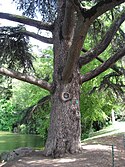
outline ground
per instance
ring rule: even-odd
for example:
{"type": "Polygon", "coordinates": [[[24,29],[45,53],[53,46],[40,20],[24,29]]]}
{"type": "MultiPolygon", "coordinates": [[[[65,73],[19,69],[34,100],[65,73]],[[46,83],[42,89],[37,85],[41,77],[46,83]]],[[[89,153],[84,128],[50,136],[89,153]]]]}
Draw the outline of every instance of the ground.
{"type": "Polygon", "coordinates": [[[124,137],[125,131],[125,123],[121,124],[117,123],[114,127],[116,128],[106,130],[105,134],[104,131],[100,131],[98,137],[97,135],[94,137],[88,140],[84,140],[83,144],[82,142],[83,152],[80,154],[66,155],[64,158],[56,159],[49,158],[42,156],[41,152],[39,151],[32,154],[26,157],[21,158],[17,160],[12,161],[0,166],[7,167],[91,167],[117,167],[125,167],[125,135],[124,137]],[[114,166],[113,166],[112,149],[112,144],[114,147],[114,166]]]}

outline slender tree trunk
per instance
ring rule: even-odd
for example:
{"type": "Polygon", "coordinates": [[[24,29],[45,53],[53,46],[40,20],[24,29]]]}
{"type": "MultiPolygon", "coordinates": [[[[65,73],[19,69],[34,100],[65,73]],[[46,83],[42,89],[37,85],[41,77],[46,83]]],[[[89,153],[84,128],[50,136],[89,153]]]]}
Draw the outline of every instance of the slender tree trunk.
{"type": "Polygon", "coordinates": [[[62,83],[58,84],[54,93],[52,97],[52,104],[51,119],[47,142],[46,141],[45,152],[46,156],[51,155],[54,157],[61,157],[67,152],[73,153],[77,152],[81,150],[80,138],[81,134],[80,112],[79,101],[80,88],[79,81],[79,74],[77,70],[74,73],[73,77],[71,82],[67,84],[62,83]]]}

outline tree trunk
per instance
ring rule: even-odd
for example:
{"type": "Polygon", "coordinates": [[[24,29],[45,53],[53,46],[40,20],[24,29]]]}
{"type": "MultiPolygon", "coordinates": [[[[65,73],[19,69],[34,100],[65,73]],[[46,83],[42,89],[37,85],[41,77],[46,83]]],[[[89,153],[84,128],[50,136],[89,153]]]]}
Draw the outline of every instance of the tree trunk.
{"type": "MultiPolygon", "coordinates": [[[[72,36],[70,37],[63,35],[66,34],[63,30],[64,30],[65,26],[63,26],[64,22],[63,21],[65,17],[65,11],[63,11],[63,5],[65,5],[63,1],[59,1],[62,8],[59,11],[58,17],[54,24],[55,28],[53,32],[54,49],[54,73],[53,75],[54,91],[51,98],[52,106],[50,118],[50,125],[48,133],[48,136],[45,147],[45,155],[48,156],[50,155],[54,157],[61,157],[67,152],[72,153],[79,152],[81,149],[81,145],[80,141],[81,135],[80,109],[80,98],[80,85],[79,80],[80,82],[80,77],[79,68],[77,62],[75,64],[73,68],[71,77],[65,80],[63,80],[62,74],[67,62],[69,50],[71,46],[72,42],[72,36]]],[[[71,31],[73,31],[73,27],[71,31]]]]}
{"type": "Polygon", "coordinates": [[[66,84],[62,82],[59,83],[61,84],[58,84],[54,93],[52,96],[52,106],[51,117],[50,126],[48,134],[48,137],[45,148],[45,152],[46,156],[51,155],[54,157],[62,157],[66,152],[73,153],[77,152],[81,150],[81,146],[80,142],[81,132],[80,113],[79,100],[80,89],[79,80],[79,74],[77,70],[76,70],[73,75],[72,81],[70,83],[66,84]]]}

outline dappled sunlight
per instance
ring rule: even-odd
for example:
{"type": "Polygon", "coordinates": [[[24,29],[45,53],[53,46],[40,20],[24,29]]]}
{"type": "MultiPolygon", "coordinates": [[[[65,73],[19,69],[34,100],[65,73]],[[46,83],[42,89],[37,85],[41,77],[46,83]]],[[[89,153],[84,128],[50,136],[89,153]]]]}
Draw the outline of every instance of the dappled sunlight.
{"type": "MultiPolygon", "coordinates": [[[[37,165],[42,163],[42,165],[50,165],[51,164],[53,166],[61,166],[59,167],[63,166],[60,164],[64,164],[68,163],[66,164],[71,163],[76,161],[79,159],[73,158],[69,157],[71,158],[63,158],[57,159],[59,158],[55,159],[47,158],[43,158],[39,159],[41,158],[38,159],[38,157],[36,158],[29,158],[28,156],[28,161],[25,163],[28,165],[36,164],[37,165]]],[[[19,158],[18,163],[20,163],[24,160],[20,159],[19,158]]]]}
{"type": "Polygon", "coordinates": [[[98,144],[96,145],[85,145],[84,144],[83,149],[90,150],[94,150],[92,151],[97,150],[95,151],[99,150],[103,150],[108,151],[106,150],[111,150],[111,146],[104,145],[98,144]]]}
{"type": "Polygon", "coordinates": [[[35,164],[33,163],[38,164],[42,163],[42,160],[30,160],[32,161],[28,161],[27,164],[35,164]]]}
{"type": "Polygon", "coordinates": [[[0,131],[0,135],[9,135],[13,133],[6,131],[8,132],[2,131],[0,131]]]}
{"type": "Polygon", "coordinates": [[[63,158],[61,159],[57,162],[64,163],[69,162],[73,162],[77,160],[73,158],[74,159],[67,158],[63,158]]]}
{"type": "MultiPolygon", "coordinates": [[[[41,163],[43,165],[41,166],[50,167],[48,166],[57,167],[63,167],[63,165],[67,167],[70,166],[76,167],[76,163],[79,163],[80,166],[80,164],[82,165],[85,160],[86,162],[87,158],[83,156],[81,155],[83,154],[77,154],[76,156],[74,155],[70,155],[70,157],[61,158],[57,158],[55,159],[51,158],[39,157],[41,156],[37,157],[26,157],[27,161],[26,160],[25,165],[29,166],[33,166],[34,163],[36,166],[40,166],[41,163]]],[[[18,164],[22,164],[20,163],[25,164],[23,163],[25,158],[25,157],[23,158],[18,160],[18,164]]]]}

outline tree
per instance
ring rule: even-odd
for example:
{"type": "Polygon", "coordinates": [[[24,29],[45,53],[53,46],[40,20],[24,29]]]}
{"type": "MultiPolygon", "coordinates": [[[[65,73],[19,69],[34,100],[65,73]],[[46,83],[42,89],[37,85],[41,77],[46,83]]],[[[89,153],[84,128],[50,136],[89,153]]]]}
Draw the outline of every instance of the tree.
{"type": "Polygon", "coordinates": [[[46,156],[51,155],[55,157],[61,157],[67,152],[73,153],[81,151],[81,144],[80,139],[81,135],[80,118],[80,86],[86,82],[97,76],[111,67],[117,73],[121,76],[121,71],[116,68],[113,64],[125,55],[125,47],[119,48],[120,49],[104,61],[98,57],[108,47],[116,33],[125,19],[124,5],[122,8],[122,5],[125,1],[125,0],[97,0],[93,1],[71,0],[49,0],[29,1],[23,0],[24,1],[14,0],[17,3],[18,9],[23,10],[23,16],[19,16],[12,14],[4,13],[0,13],[0,18],[6,19],[35,27],[40,31],[37,33],[27,31],[24,26],[19,26],[15,29],[6,27],[1,28],[1,37],[0,41],[1,57],[1,62],[5,62],[1,65],[0,74],[12,77],[38,86],[50,92],[52,105],[50,118],[51,117],[49,130],[44,152],[46,156]],[[53,44],[53,51],[54,55],[53,60],[54,64],[53,81],[50,83],[42,79],[36,78],[28,74],[25,74],[27,68],[32,67],[32,56],[29,54],[27,45],[28,41],[28,36],[39,40],[40,41],[53,44]],[[88,33],[91,26],[99,17],[108,11],[112,10],[119,5],[120,11],[117,18],[112,23],[100,42],[80,56],[81,50],[84,51],[83,47],[88,33]],[[84,74],[80,74],[81,67],[84,66],[94,60],[96,58],[102,62],[102,64],[96,68],[84,74]],[[41,29],[52,33],[52,37],[46,37],[40,34],[41,29]],[[12,70],[14,67],[17,71],[17,64],[21,64],[24,68],[23,73],[12,70]],[[38,13],[42,14],[40,20],[33,19],[38,13]],[[1,66],[6,63],[6,66],[1,66]]]}

